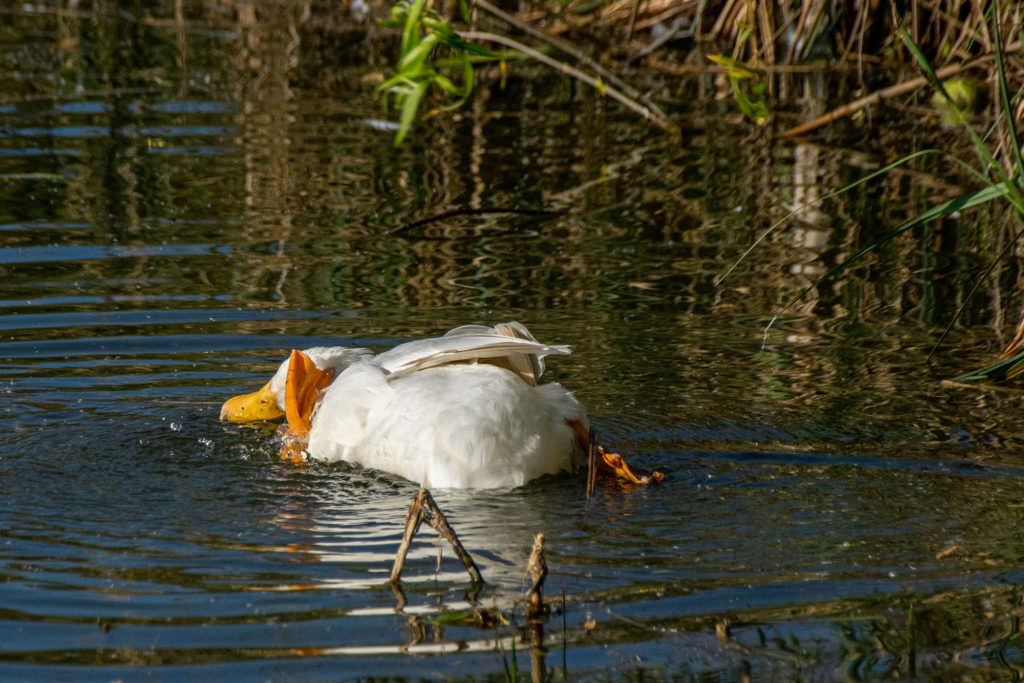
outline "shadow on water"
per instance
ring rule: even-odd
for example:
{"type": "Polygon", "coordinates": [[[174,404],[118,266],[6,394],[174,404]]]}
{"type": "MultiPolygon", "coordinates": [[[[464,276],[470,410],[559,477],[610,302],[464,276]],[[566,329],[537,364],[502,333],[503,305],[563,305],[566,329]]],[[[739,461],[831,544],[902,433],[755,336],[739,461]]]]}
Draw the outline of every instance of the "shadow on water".
{"type": "Polygon", "coordinates": [[[761,329],[779,306],[850,251],[873,240],[924,198],[951,195],[963,180],[929,158],[876,186],[830,200],[760,250],[720,288],[713,281],[791,203],[834,189],[884,163],[887,146],[924,147],[924,126],[892,139],[790,145],[755,138],[698,97],[674,113],[687,133],[682,147],[565,80],[517,66],[504,81],[486,76],[466,109],[425,122],[405,147],[393,150],[374,88],[391,53],[386,41],[336,27],[298,4],[210,5],[163,3],[148,9],[99,3],[89,12],[44,3],[0,12],[4,27],[0,51],[0,367],[0,654],[5,678],[119,678],[151,665],[159,677],[499,676],[543,665],[546,676],[780,677],[1015,676],[1020,670],[1021,503],[1024,487],[1019,393],[943,388],[938,380],[985,361],[1001,328],[999,291],[1020,291],[1018,270],[1007,266],[967,311],[966,323],[929,372],[926,354],[982,261],[969,230],[999,227],[998,216],[965,216],[888,247],[842,284],[825,284],[765,338],[761,329]],[[378,349],[464,323],[520,319],[542,340],[573,345],[574,355],[551,361],[548,372],[587,404],[603,439],[642,465],[668,472],[665,485],[583,499],[583,482],[569,475],[498,493],[434,492],[488,581],[473,603],[461,566],[426,533],[409,554],[403,609],[386,583],[414,484],[346,466],[294,469],[277,462],[274,432],[218,423],[220,401],[263,382],[288,349],[331,342],[378,349]],[[538,530],[547,536],[551,605],[540,650],[515,603],[523,594],[530,543],[538,530]],[[443,615],[497,604],[510,624],[464,624],[443,615]],[[504,208],[560,212],[554,215],[482,213],[504,208]],[[396,229],[459,208],[474,212],[396,229]]]}

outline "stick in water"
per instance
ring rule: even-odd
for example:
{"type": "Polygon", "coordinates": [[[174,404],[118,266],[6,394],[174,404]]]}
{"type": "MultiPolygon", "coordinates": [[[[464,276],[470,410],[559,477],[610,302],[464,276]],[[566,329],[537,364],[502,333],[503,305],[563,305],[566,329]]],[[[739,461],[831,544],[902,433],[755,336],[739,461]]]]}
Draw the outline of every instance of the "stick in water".
{"type": "Polygon", "coordinates": [[[456,555],[463,564],[475,584],[483,583],[482,576],[473,559],[458,539],[457,535],[427,489],[420,489],[413,498],[406,516],[403,538],[396,555],[391,574],[390,581],[397,584],[400,580],[406,557],[413,538],[424,521],[448,541],[456,555]]]}
{"type": "Polygon", "coordinates": [[[531,575],[532,583],[526,594],[527,602],[527,616],[531,619],[542,618],[544,611],[544,606],[542,594],[542,588],[548,573],[544,552],[544,533],[536,533],[528,565],[528,570],[531,575]]]}

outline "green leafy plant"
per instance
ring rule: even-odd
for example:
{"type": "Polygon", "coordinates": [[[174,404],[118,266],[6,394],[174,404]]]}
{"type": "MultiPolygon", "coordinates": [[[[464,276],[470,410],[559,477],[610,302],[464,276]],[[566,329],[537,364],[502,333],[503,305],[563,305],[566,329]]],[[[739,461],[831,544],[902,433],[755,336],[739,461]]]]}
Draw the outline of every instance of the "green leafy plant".
{"type": "Polygon", "coordinates": [[[758,125],[763,125],[767,120],[769,112],[766,100],[767,86],[757,73],[736,60],[722,55],[707,55],[708,59],[727,68],[727,74],[735,99],[743,114],[758,125]],[[741,84],[742,81],[750,81],[752,94],[748,96],[744,91],[741,84]]]}
{"type": "MultiPolygon", "coordinates": [[[[392,8],[390,18],[381,22],[385,26],[402,29],[401,57],[397,66],[397,74],[379,86],[378,90],[393,97],[396,109],[400,110],[399,129],[395,138],[395,146],[400,145],[410,130],[419,107],[430,87],[434,86],[456,100],[440,109],[448,110],[461,106],[472,92],[474,81],[473,63],[478,61],[501,59],[505,56],[463,38],[437,12],[426,6],[426,0],[416,0],[410,3],[403,0],[392,8]],[[437,54],[440,48],[445,48],[449,56],[439,58],[437,54]],[[461,74],[461,86],[454,81],[455,73],[461,74]]],[[[459,0],[463,16],[468,22],[468,8],[464,0],[459,0]]]]}
{"type": "MultiPolygon", "coordinates": [[[[474,83],[473,66],[479,62],[501,60],[503,68],[505,60],[517,58],[530,58],[589,85],[676,137],[681,138],[680,128],[655,103],[637,93],[620,79],[565,41],[558,40],[528,27],[526,32],[540,37],[551,46],[576,58],[599,75],[594,76],[504,35],[487,32],[457,31],[438,13],[426,6],[426,0],[401,1],[392,8],[390,18],[380,23],[385,26],[402,29],[401,55],[396,75],[378,87],[381,92],[394,97],[396,107],[400,112],[399,129],[395,139],[396,147],[403,141],[411,128],[419,107],[432,84],[455,100],[435,111],[445,111],[461,106],[472,92],[474,83]],[[506,50],[492,51],[473,41],[484,41],[505,46],[506,50]],[[461,73],[461,87],[452,79],[461,73]],[[443,49],[447,56],[438,57],[438,51],[443,49]]],[[[524,25],[484,0],[477,0],[477,5],[521,29],[524,25]]],[[[463,19],[469,23],[467,0],[460,0],[463,19]]]]}

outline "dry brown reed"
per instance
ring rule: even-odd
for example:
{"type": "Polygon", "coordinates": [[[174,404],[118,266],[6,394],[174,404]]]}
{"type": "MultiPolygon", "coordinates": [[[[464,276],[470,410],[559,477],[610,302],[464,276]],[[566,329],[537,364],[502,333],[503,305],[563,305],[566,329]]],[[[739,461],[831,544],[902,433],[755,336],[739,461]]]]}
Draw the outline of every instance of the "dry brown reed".
{"type": "MultiPolygon", "coordinates": [[[[641,52],[656,40],[669,49],[679,41],[664,39],[669,30],[675,39],[691,38],[694,44],[720,51],[731,51],[734,59],[770,66],[793,65],[811,60],[852,61],[860,64],[890,56],[899,58],[904,56],[897,32],[902,25],[937,66],[993,52],[993,39],[985,13],[990,3],[956,0],[912,0],[905,2],[878,0],[636,0],[575,0],[567,4],[554,3],[534,4],[518,14],[519,19],[536,24],[541,21],[552,34],[578,33],[582,36],[620,36],[633,52],[641,52]]],[[[1000,24],[1009,36],[1021,31],[1024,9],[1020,3],[1004,2],[1000,8],[1000,24]]]]}

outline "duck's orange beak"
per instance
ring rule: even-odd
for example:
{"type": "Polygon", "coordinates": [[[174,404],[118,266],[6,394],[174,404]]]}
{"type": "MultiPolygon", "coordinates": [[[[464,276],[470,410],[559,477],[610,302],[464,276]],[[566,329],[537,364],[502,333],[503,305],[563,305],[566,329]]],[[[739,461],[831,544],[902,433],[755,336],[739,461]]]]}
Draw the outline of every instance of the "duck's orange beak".
{"type": "Polygon", "coordinates": [[[333,380],[333,373],[329,370],[319,370],[308,356],[299,350],[293,350],[290,359],[285,389],[285,413],[288,423],[288,429],[281,455],[282,459],[290,460],[294,464],[301,464],[306,460],[302,455],[302,448],[312,426],[311,418],[320,393],[333,380]]]}
{"type": "Polygon", "coordinates": [[[238,423],[277,419],[286,413],[278,406],[275,392],[271,391],[269,382],[257,391],[249,394],[236,396],[225,401],[220,411],[220,420],[238,423]]]}

